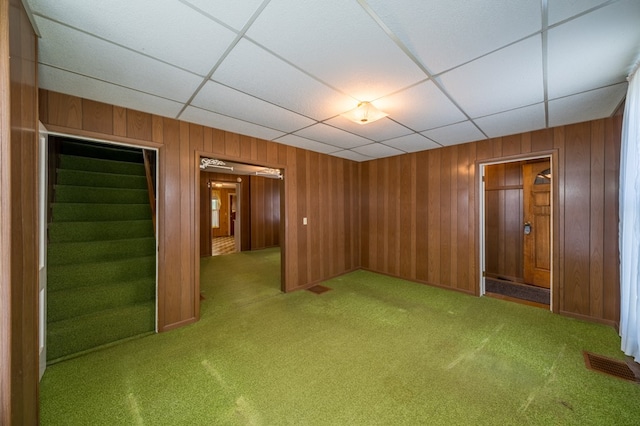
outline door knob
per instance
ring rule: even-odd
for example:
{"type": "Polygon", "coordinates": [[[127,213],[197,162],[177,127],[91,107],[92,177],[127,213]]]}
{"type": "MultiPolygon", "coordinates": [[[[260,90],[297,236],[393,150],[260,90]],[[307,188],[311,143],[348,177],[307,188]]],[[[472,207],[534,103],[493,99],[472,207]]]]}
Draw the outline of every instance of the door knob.
{"type": "Polygon", "coordinates": [[[524,233],[525,235],[529,235],[531,233],[532,227],[531,223],[527,221],[527,222],[524,223],[524,233]]]}

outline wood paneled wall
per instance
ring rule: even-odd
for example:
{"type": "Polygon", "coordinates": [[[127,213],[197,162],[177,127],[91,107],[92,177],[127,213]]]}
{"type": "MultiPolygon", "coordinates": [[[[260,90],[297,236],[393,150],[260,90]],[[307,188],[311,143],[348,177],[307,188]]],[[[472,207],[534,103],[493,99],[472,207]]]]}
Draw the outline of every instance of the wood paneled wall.
{"type": "Polygon", "coordinates": [[[158,323],[161,331],[177,327],[197,320],[199,313],[199,225],[196,212],[199,207],[199,159],[200,155],[284,169],[285,214],[280,242],[283,252],[283,273],[287,292],[359,268],[359,165],[354,162],[271,142],[58,93],[40,90],[40,119],[49,131],[70,135],[158,148],[159,153],[158,210],[159,265],[158,278],[158,323]],[[302,217],[310,218],[307,226],[302,224],[302,217]]]}
{"type": "Polygon", "coordinates": [[[0,424],[13,425],[38,425],[38,376],[39,364],[38,325],[38,195],[37,90],[37,38],[20,0],[1,0],[0,5],[0,213],[0,424]]]}
{"type": "Polygon", "coordinates": [[[554,238],[553,279],[554,311],[615,325],[619,316],[619,278],[617,222],[619,157],[621,134],[621,116],[532,132],[366,162],[362,164],[361,210],[362,266],[374,271],[474,294],[479,294],[479,198],[478,164],[518,156],[533,156],[552,153],[557,184],[553,199],[558,213],[553,229],[554,238]]]}
{"type": "Polygon", "coordinates": [[[250,206],[251,214],[251,226],[250,230],[251,238],[251,249],[254,250],[279,246],[280,214],[280,185],[284,183],[280,180],[267,178],[259,176],[250,176],[250,194],[251,202],[250,206]]]}
{"type": "Polygon", "coordinates": [[[485,218],[486,222],[485,239],[485,270],[488,276],[508,278],[520,282],[524,281],[524,260],[522,220],[523,215],[523,193],[522,162],[510,162],[486,166],[485,171],[485,218]]]}

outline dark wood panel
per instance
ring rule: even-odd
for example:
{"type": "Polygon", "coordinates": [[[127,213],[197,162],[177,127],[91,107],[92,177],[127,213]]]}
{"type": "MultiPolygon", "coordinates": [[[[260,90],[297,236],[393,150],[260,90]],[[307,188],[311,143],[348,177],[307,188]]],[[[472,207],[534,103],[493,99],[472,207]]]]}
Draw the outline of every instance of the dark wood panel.
{"type": "Polygon", "coordinates": [[[603,264],[603,307],[602,318],[611,319],[617,323],[620,313],[619,293],[620,289],[619,250],[618,239],[613,237],[618,235],[619,193],[619,168],[622,115],[617,115],[611,120],[605,120],[604,163],[604,194],[603,201],[604,205],[603,248],[604,259],[603,264]]]}
{"type": "Polygon", "coordinates": [[[132,110],[127,110],[127,137],[144,140],[152,140],[152,118],[151,114],[141,112],[132,110]]]}
{"type": "Polygon", "coordinates": [[[565,140],[565,202],[564,207],[566,219],[564,223],[565,258],[564,263],[564,309],[571,312],[582,315],[589,315],[590,291],[590,198],[590,123],[582,123],[566,127],[565,140]]]}
{"type": "Polygon", "coordinates": [[[208,184],[208,174],[205,172],[200,173],[199,185],[200,201],[199,205],[200,217],[200,257],[207,257],[212,255],[211,230],[211,220],[209,196],[210,192],[208,184]]]}
{"type": "Polygon", "coordinates": [[[430,221],[429,216],[429,166],[429,152],[425,151],[414,154],[416,167],[415,179],[416,195],[415,199],[416,233],[416,252],[415,256],[416,260],[416,265],[415,278],[420,281],[424,282],[428,281],[428,260],[430,256],[429,249],[429,240],[428,238],[430,221]]]}
{"type": "Polygon", "coordinates": [[[429,151],[428,162],[428,199],[427,203],[428,213],[428,225],[427,229],[428,241],[427,274],[427,282],[434,284],[442,284],[440,273],[440,259],[444,254],[441,245],[441,199],[440,195],[441,191],[440,179],[441,175],[441,149],[429,151]]]}
{"type": "MultiPolygon", "coordinates": [[[[0,241],[0,370],[0,424],[38,424],[38,369],[39,365],[38,324],[38,268],[39,264],[38,253],[38,148],[37,39],[21,2],[17,0],[0,3],[0,112],[0,241]]],[[[69,102],[75,109],[68,115],[74,118],[74,124],[78,125],[77,103],[69,102]]]]}
{"type": "Polygon", "coordinates": [[[113,133],[113,106],[106,104],[85,99],[82,102],[82,128],[85,130],[109,134],[113,133]]]}
{"type": "Polygon", "coordinates": [[[590,225],[589,246],[589,278],[590,282],[589,289],[589,316],[602,317],[603,313],[604,261],[604,193],[605,129],[603,120],[591,122],[590,178],[590,198],[589,219],[590,225]]]}

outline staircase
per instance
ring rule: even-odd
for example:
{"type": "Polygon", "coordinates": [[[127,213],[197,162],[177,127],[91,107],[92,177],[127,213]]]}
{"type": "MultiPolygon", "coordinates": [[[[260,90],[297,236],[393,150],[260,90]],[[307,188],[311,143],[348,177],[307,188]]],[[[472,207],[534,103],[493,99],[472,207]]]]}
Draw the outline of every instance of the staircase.
{"type": "Polygon", "coordinates": [[[130,337],[146,334],[155,330],[156,246],[142,150],[84,142],[63,140],[61,144],[49,228],[47,294],[47,361],[52,362],[130,337]]]}

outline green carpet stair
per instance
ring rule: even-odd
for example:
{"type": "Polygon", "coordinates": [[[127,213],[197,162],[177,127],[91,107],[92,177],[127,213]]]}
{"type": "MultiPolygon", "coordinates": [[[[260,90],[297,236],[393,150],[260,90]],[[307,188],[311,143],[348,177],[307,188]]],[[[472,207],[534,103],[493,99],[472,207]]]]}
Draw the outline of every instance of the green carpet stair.
{"type": "Polygon", "coordinates": [[[156,247],[142,151],[138,149],[64,140],[61,144],[48,232],[47,325],[47,361],[53,361],[139,335],[155,331],[156,269],[156,247]]]}

